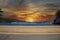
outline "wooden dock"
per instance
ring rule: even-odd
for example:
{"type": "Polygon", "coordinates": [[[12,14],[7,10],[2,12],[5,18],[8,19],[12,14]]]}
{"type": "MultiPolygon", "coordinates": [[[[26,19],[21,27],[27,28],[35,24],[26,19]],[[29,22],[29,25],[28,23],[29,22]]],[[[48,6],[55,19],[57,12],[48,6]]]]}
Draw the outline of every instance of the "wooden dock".
{"type": "Polygon", "coordinates": [[[0,26],[0,34],[60,34],[60,26],[0,26]]]}

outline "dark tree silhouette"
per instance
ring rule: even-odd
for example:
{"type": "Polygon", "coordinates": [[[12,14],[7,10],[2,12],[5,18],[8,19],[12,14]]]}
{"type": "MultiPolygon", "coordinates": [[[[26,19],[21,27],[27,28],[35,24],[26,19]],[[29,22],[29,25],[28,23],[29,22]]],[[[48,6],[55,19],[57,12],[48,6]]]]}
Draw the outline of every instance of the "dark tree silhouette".
{"type": "Polygon", "coordinates": [[[56,13],[56,19],[54,20],[54,24],[60,25],[60,11],[59,9],[56,13]]]}
{"type": "Polygon", "coordinates": [[[3,12],[0,7],[0,15],[1,17],[3,12]]]}
{"type": "Polygon", "coordinates": [[[2,22],[3,17],[2,19],[3,14],[2,16],[3,12],[0,7],[0,22],[2,22]]]}

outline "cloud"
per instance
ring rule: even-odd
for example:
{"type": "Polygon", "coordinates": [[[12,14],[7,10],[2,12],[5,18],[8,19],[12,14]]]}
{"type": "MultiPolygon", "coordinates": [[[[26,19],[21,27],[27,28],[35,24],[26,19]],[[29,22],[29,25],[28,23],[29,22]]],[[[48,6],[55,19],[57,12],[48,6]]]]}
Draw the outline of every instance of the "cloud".
{"type": "MultiPolygon", "coordinates": [[[[45,1],[47,2],[41,1],[43,2],[35,2],[34,4],[39,8],[41,13],[48,14],[55,14],[55,13],[59,8],[60,10],[60,0],[59,1],[57,0],[53,1],[55,0],[52,1],[54,2],[45,1]]],[[[49,0],[51,1],[53,0],[49,0]]]]}
{"type": "Polygon", "coordinates": [[[57,5],[50,3],[46,4],[43,6],[47,8],[45,10],[43,10],[49,14],[50,12],[50,14],[55,14],[56,11],[60,9],[60,5],[57,5]],[[53,13],[53,12],[54,12],[55,13],[53,13]]]}
{"type": "Polygon", "coordinates": [[[56,12],[56,10],[60,8],[60,0],[0,0],[0,7],[4,7],[12,10],[15,9],[13,10],[17,9],[15,10],[21,10],[22,8],[22,10],[26,9],[24,10],[29,9],[29,6],[35,6],[35,7],[40,9],[36,11],[42,13],[46,12],[44,13],[49,13],[56,12]],[[30,5],[31,4],[33,5],[30,5]]]}

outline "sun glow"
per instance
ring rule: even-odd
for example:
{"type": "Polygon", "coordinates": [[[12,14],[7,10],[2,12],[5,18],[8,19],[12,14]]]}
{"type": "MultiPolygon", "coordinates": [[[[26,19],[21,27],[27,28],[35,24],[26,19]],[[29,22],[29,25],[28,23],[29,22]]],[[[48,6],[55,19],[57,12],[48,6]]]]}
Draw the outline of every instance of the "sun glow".
{"type": "Polygon", "coordinates": [[[27,17],[25,21],[28,22],[34,22],[36,20],[32,17],[27,17]]]}

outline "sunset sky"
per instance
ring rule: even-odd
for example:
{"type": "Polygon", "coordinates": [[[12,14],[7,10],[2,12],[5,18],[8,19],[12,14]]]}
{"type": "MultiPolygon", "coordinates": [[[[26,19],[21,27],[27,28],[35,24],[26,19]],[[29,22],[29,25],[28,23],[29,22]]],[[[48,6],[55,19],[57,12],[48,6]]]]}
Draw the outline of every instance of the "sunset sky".
{"type": "Polygon", "coordinates": [[[16,15],[16,16],[20,21],[21,19],[21,18],[27,21],[31,21],[38,20],[36,21],[40,20],[38,21],[42,20],[43,21],[44,20],[45,22],[46,17],[49,21],[48,17],[49,18],[53,19],[51,16],[51,15],[55,15],[56,11],[60,9],[60,0],[0,0],[0,9],[1,7],[4,12],[5,12],[4,15],[7,16],[11,15],[10,16],[12,15],[16,15]],[[43,16],[44,16],[44,17],[40,17],[43,16]],[[48,16],[49,14],[50,16],[48,16]],[[45,17],[45,19],[43,18],[45,17]]]}
{"type": "Polygon", "coordinates": [[[23,9],[28,9],[29,6],[35,6],[33,7],[38,8],[39,11],[38,12],[40,11],[41,12],[46,13],[50,13],[51,14],[55,12],[56,12],[56,9],[57,11],[60,7],[60,0],[0,0],[0,7],[4,7],[8,8],[12,9],[11,8],[21,9],[25,8],[23,9]]]}

